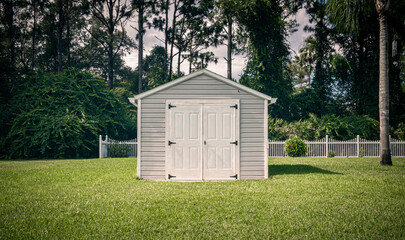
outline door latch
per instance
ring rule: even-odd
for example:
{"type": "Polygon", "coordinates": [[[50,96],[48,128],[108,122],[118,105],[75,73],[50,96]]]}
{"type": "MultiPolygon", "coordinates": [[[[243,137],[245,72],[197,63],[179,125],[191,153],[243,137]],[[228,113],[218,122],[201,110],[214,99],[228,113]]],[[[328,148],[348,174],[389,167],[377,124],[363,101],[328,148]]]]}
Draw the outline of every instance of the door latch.
{"type": "Polygon", "coordinates": [[[168,144],[169,146],[173,144],[176,144],[176,142],[168,141],[168,144]]]}
{"type": "Polygon", "coordinates": [[[168,106],[168,110],[169,109],[176,107],[177,106],[171,105],[169,102],[168,106]]]}
{"type": "Polygon", "coordinates": [[[168,179],[171,180],[169,179],[174,178],[177,177],[170,174],[168,174],[168,179]]]}
{"type": "Polygon", "coordinates": [[[229,107],[231,108],[235,108],[237,110],[238,109],[238,105],[236,104],[232,106],[229,107]]]}
{"type": "Polygon", "coordinates": [[[237,140],[233,142],[230,142],[230,144],[235,144],[237,146],[238,145],[238,141],[237,140]]]}
{"type": "Polygon", "coordinates": [[[238,179],[238,174],[236,174],[234,175],[229,177],[233,178],[238,179]]]}

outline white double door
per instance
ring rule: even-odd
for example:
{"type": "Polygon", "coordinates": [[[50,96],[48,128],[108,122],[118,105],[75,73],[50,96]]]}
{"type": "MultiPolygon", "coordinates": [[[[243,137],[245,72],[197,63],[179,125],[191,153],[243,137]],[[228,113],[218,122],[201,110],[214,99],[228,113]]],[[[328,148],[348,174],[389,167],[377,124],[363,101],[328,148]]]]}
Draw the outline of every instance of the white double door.
{"type": "Polygon", "coordinates": [[[213,102],[197,103],[182,101],[168,101],[167,108],[167,115],[168,119],[167,128],[167,178],[171,180],[233,180],[237,178],[236,167],[236,152],[238,147],[237,130],[237,118],[238,100],[229,100],[217,103],[213,102]]]}

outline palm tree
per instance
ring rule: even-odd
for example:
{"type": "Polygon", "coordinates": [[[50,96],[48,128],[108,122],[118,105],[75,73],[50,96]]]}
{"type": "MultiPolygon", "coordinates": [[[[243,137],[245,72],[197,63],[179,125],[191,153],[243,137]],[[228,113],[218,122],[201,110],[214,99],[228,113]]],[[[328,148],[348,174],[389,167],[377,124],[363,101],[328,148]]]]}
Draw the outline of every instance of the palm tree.
{"type": "Polygon", "coordinates": [[[313,66],[315,62],[315,46],[316,42],[315,38],[311,37],[309,37],[303,42],[305,43],[304,47],[299,50],[300,57],[303,65],[305,66],[307,74],[308,82],[307,88],[310,88],[311,82],[311,76],[313,68],[313,66]]]}
{"type": "MultiPolygon", "coordinates": [[[[375,0],[375,6],[379,16],[380,34],[379,79],[379,104],[380,126],[380,165],[392,165],[389,141],[389,86],[388,63],[388,27],[386,14],[388,10],[390,0],[375,0]]],[[[329,0],[327,3],[327,11],[329,12],[331,21],[336,27],[338,31],[358,36],[360,27],[360,16],[362,16],[364,12],[370,10],[373,3],[372,0],[357,1],[355,0],[329,0]]]]}
{"type": "Polygon", "coordinates": [[[388,31],[387,16],[386,14],[389,7],[390,0],[376,0],[376,9],[377,9],[380,27],[379,46],[380,46],[379,65],[379,106],[380,128],[380,165],[392,165],[389,138],[389,86],[388,63],[388,31]]]}

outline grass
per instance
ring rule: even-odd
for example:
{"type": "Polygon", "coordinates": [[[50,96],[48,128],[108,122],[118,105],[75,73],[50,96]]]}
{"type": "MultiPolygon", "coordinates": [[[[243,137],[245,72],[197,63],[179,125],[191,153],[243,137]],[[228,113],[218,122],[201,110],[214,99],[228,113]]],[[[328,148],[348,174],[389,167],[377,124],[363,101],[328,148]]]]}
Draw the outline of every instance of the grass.
{"type": "Polygon", "coordinates": [[[251,239],[257,238],[288,239],[405,239],[405,159],[394,159],[394,167],[380,167],[378,159],[359,158],[270,158],[269,179],[249,181],[179,183],[136,180],[136,159],[49,160],[45,161],[0,161],[0,239],[12,239],[31,238],[40,239],[103,238],[132,239],[190,238],[251,239]]]}

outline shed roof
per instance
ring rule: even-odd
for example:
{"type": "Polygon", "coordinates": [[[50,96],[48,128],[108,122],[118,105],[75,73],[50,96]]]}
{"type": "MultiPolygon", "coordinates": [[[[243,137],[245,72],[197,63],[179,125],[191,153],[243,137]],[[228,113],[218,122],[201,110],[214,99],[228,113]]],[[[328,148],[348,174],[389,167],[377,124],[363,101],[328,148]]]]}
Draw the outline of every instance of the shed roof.
{"type": "Polygon", "coordinates": [[[278,98],[273,98],[267,95],[250,88],[241,84],[235,82],[222,76],[215,73],[206,69],[202,69],[202,70],[197,71],[179,78],[173,81],[169,82],[147,91],[137,95],[134,98],[134,100],[142,99],[149,96],[166,89],[179,84],[186,81],[201,75],[204,75],[209,76],[217,80],[229,85],[263,99],[266,99],[270,101],[270,103],[275,103],[277,99],[278,98]]]}

